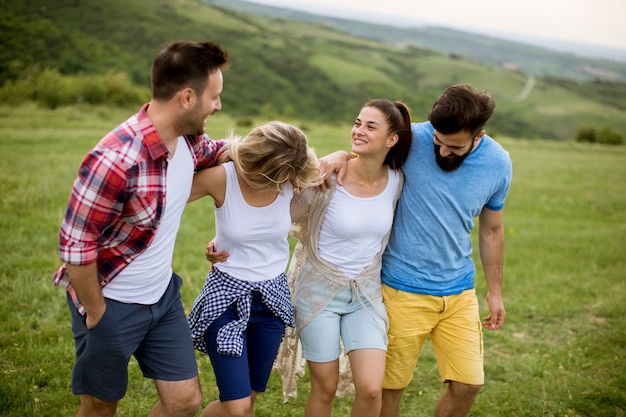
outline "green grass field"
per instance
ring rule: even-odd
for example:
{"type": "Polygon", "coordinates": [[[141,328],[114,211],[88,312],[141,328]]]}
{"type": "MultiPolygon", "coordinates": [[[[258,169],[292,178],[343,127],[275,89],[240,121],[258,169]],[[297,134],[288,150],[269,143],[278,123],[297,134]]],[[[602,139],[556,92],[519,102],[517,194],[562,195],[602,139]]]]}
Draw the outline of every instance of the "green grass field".
{"type": "MultiPolygon", "coordinates": [[[[497,137],[510,152],[514,163],[514,178],[506,209],[505,300],[508,316],[503,330],[485,333],[486,383],[475,404],[471,416],[513,416],[622,417],[626,408],[626,228],[626,147],[593,146],[569,142],[522,141],[497,137]]],[[[70,393],[70,381],[73,362],[73,344],[64,292],[50,284],[53,272],[60,264],[57,253],[57,233],[73,178],[84,154],[107,132],[135,110],[71,107],[50,111],[31,106],[12,107],[0,106],[0,254],[0,415],[8,417],[51,416],[74,416],[79,400],[70,393]]],[[[209,198],[189,205],[185,213],[175,252],[174,268],[185,280],[182,296],[188,309],[203,285],[208,266],[204,258],[204,245],[213,235],[213,217],[209,198]]],[[[442,390],[433,353],[427,345],[416,370],[414,380],[402,399],[402,417],[432,416],[435,403],[442,390]]],[[[257,416],[302,416],[308,381],[306,377],[301,380],[298,398],[283,405],[279,377],[273,374],[268,391],[258,399],[257,416]]],[[[157,397],[152,381],[141,378],[137,364],[131,360],[129,394],[121,401],[118,416],[145,416],[157,397]]],[[[319,156],[349,145],[349,124],[341,126],[315,125],[305,129],[319,156]]],[[[248,133],[223,113],[207,121],[209,134],[215,138],[225,137],[232,128],[238,134],[248,133]]],[[[197,355],[205,401],[218,398],[208,357],[197,355]]],[[[334,416],[349,416],[351,397],[336,400],[334,416]]],[[[480,268],[477,283],[483,314],[487,316],[484,280],[480,268]]]]}

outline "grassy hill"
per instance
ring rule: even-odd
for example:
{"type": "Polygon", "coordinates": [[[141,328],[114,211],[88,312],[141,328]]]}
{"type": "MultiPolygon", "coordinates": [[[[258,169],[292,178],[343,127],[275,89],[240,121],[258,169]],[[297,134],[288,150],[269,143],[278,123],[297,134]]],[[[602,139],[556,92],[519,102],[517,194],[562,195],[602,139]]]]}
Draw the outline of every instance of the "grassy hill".
{"type": "Polygon", "coordinates": [[[410,45],[438,51],[451,56],[462,57],[466,59],[501,68],[515,68],[527,74],[535,76],[546,76],[579,80],[601,79],[607,81],[626,81],[626,63],[615,60],[599,59],[568,53],[558,52],[529,44],[440,27],[402,24],[387,24],[381,19],[380,23],[375,23],[330,16],[322,10],[315,14],[282,7],[267,6],[242,0],[203,0],[205,3],[261,16],[268,16],[319,24],[337,29],[358,37],[380,41],[393,46],[410,45]]]}
{"type": "Polygon", "coordinates": [[[496,114],[490,124],[490,131],[497,136],[567,140],[573,139],[579,126],[610,127],[626,138],[626,84],[604,82],[601,89],[593,83],[563,82],[559,79],[533,78],[519,71],[510,71],[414,46],[394,46],[378,41],[355,37],[341,30],[320,24],[253,15],[207,4],[197,0],[57,0],[52,4],[46,0],[2,0],[0,31],[4,44],[0,50],[0,84],[14,83],[34,68],[53,68],[64,74],[100,75],[122,70],[135,83],[145,88],[149,87],[149,69],[153,57],[165,42],[177,39],[214,39],[228,49],[232,57],[232,66],[225,76],[224,111],[233,116],[297,117],[304,123],[351,121],[365,100],[376,96],[402,100],[410,106],[415,119],[424,119],[432,102],[444,88],[454,83],[468,83],[491,92],[497,101],[496,114]]]}

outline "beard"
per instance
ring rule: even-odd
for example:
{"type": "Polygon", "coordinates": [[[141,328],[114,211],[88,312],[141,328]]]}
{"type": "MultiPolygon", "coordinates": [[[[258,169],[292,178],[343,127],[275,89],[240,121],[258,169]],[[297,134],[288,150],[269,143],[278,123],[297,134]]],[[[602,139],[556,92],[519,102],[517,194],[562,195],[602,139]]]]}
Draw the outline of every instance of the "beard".
{"type": "Polygon", "coordinates": [[[196,117],[189,121],[188,128],[188,134],[190,134],[198,136],[203,135],[205,132],[205,120],[200,118],[201,117],[196,117]]]}
{"type": "Polygon", "coordinates": [[[204,115],[201,108],[198,106],[188,113],[182,122],[182,129],[185,135],[190,135],[199,136],[205,134],[205,118],[211,115],[204,115]]]}
{"type": "Polygon", "coordinates": [[[434,151],[436,162],[441,169],[445,172],[452,172],[459,168],[467,157],[470,154],[474,147],[474,142],[468,151],[464,155],[459,155],[451,154],[445,157],[440,155],[440,146],[435,144],[434,147],[434,151]]]}

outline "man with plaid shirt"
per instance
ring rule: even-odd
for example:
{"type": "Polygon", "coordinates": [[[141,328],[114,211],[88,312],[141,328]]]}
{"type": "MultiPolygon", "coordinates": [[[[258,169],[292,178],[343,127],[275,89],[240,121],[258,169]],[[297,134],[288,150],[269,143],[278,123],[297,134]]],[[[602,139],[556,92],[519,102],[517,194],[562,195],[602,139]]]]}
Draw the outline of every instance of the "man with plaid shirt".
{"type": "Polygon", "coordinates": [[[171,264],[176,236],[183,211],[190,193],[194,172],[218,164],[225,150],[224,142],[210,140],[205,132],[205,119],[221,108],[220,96],[223,86],[222,68],[228,64],[228,54],[217,43],[181,41],[169,44],[156,56],[152,68],[152,99],[141,110],[104,137],[85,157],[73,186],[59,234],[60,259],[66,263],[55,273],[54,284],[66,288],[76,348],[76,363],[73,370],[72,391],[81,398],[77,416],[113,416],[128,386],[128,363],[131,355],[135,356],[145,377],[154,379],[160,397],[148,416],[194,416],[202,401],[193,346],[179,291],[182,281],[172,270],[171,264]]]}

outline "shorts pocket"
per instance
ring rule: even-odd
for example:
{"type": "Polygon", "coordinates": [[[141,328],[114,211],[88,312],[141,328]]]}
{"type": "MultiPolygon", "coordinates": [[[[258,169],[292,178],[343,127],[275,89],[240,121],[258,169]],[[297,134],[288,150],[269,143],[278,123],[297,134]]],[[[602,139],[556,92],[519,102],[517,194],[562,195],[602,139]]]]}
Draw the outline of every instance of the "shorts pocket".
{"type": "MultiPolygon", "coordinates": [[[[106,331],[108,319],[111,316],[112,312],[111,313],[112,308],[111,304],[108,299],[105,298],[106,308],[104,313],[96,325],[91,328],[87,329],[89,333],[97,332],[102,330],[104,328],[106,331]]],[[[85,319],[86,321],[86,316],[85,319]]]]}

